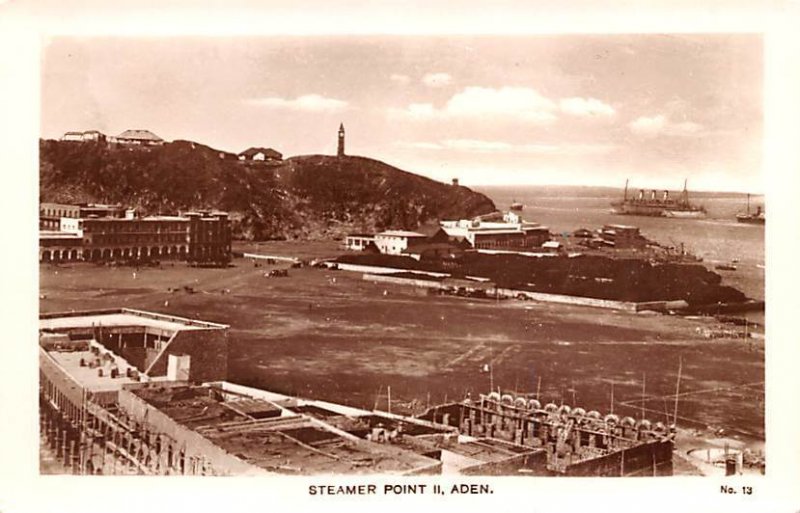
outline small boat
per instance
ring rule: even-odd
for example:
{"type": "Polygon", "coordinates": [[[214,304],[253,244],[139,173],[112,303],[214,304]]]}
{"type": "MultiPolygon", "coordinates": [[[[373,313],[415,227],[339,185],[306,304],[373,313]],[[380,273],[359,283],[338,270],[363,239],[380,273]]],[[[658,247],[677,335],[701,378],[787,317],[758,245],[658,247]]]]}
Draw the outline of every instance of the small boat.
{"type": "Polygon", "coordinates": [[[737,269],[736,265],[730,264],[717,264],[714,268],[718,270],[731,271],[736,271],[737,269]]]}
{"type": "Polygon", "coordinates": [[[515,200],[513,200],[510,206],[510,210],[515,211],[522,211],[524,207],[525,206],[521,203],[515,200]]]}

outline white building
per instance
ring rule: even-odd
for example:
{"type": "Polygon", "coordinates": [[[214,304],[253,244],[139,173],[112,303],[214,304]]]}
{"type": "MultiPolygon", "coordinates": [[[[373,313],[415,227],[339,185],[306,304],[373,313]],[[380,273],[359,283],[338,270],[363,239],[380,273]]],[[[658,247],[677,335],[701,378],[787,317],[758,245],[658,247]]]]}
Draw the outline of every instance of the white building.
{"type": "Polygon", "coordinates": [[[375,235],[371,234],[361,234],[356,233],[347,235],[345,244],[347,249],[353,251],[363,251],[371,244],[375,244],[375,235]]]}
{"type": "Polygon", "coordinates": [[[421,233],[409,231],[393,230],[388,230],[375,235],[375,244],[382,254],[388,254],[399,255],[412,245],[426,241],[427,236],[421,233]]]}
{"type": "Polygon", "coordinates": [[[512,212],[502,214],[499,212],[470,219],[441,221],[440,226],[447,236],[453,239],[466,240],[474,249],[518,249],[538,247],[550,238],[548,228],[537,223],[524,221],[519,214],[512,212]]]}
{"type": "Polygon", "coordinates": [[[260,148],[252,147],[238,154],[238,160],[243,161],[263,162],[267,163],[272,162],[282,162],[282,154],[279,152],[271,148],[260,148]]]}
{"type": "Polygon", "coordinates": [[[83,133],[81,132],[67,131],[61,138],[62,141],[66,141],[79,142],[83,141],[83,133]]]}

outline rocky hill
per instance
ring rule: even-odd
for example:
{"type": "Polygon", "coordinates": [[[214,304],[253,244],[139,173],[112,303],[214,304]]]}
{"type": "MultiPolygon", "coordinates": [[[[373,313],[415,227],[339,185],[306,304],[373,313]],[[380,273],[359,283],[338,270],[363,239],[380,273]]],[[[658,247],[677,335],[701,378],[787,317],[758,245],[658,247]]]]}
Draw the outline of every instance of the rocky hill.
{"type": "Polygon", "coordinates": [[[145,213],[165,213],[188,209],[215,208],[231,212],[235,237],[252,240],[336,238],[352,231],[371,231],[389,228],[414,229],[442,218],[475,216],[493,211],[495,207],[490,198],[464,187],[448,185],[398,169],[379,161],[362,157],[341,157],[315,155],[292,157],[277,165],[238,162],[234,156],[190,141],[175,141],[160,147],[134,150],[102,144],[42,140],[40,144],[40,201],[118,203],[135,206],[145,213]]]}

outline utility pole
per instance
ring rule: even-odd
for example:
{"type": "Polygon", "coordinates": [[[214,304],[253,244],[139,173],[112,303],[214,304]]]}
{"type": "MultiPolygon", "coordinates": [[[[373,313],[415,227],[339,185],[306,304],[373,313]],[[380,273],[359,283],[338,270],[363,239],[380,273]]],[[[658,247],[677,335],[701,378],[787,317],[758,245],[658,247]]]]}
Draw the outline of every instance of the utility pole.
{"type": "Polygon", "coordinates": [[[679,357],[679,365],[677,381],[676,386],[675,403],[674,407],[673,424],[677,427],[677,417],[679,397],[680,385],[682,370],[682,357],[679,357]]]}
{"type": "Polygon", "coordinates": [[[611,384],[611,388],[610,413],[612,413],[613,415],[614,407],[614,381],[612,381],[611,384]]]}
{"type": "Polygon", "coordinates": [[[642,393],[641,412],[641,419],[643,420],[645,417],[645,403],[646,391],[645,393],[646,387],[646,373],[643,373],[642,393]]]}

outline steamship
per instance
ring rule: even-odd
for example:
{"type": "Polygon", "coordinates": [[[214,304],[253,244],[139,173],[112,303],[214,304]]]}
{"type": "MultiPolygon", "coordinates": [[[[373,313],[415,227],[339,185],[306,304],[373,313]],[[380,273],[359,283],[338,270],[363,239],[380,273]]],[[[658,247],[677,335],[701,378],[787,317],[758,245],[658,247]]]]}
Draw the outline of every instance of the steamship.
{"type": "Polygon", "coordinates": [[[670,191],[664,190],[660,198],[656,190],[652,190],[648,193],[641,188],[635,198],[628,198],[628,183],[626,179],[623,200],[611,203],[613,214],[693,219],[706,217],[706,211],[703,206],[690,203],[688,197],[687,182],[685,179],[683,191],[678,199],[670,198],[670,191]]]}

